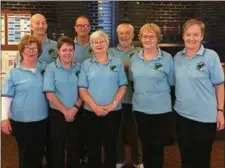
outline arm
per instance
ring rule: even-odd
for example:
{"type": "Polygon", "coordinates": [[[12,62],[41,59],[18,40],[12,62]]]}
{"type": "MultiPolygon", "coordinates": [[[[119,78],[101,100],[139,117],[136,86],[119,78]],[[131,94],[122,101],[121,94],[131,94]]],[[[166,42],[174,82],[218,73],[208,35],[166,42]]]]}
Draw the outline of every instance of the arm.
{"type": "Polygon", "coordinates": [[[46,96],[50,103],[54,105],[57,109],[65,115],[68,111],[69,109],[63,104],[61,102],[57,96],[52,92],[46,92],[46,96]]]}
{"type": "Polygon", "coordinates": [[[9,134],[13,131],[12,130],[10,122],[8,118],[10,111],[11,101],[12,103],[13,98],[9,97],[2,97],[2,115],[1,128],[4,133],[9,134]]]}
{"type": "MultiPolygon", "coordinates": [[[[224,109],[224,84],[225,83],[221,84],[215,86],[217,99],[217,109],[225,110],[224,109]]],[[[222,111],[218,110],[217,113],[217,128],[218,132],[219,130],[223,130],[224,128],[224,111],[222,111]]]]}

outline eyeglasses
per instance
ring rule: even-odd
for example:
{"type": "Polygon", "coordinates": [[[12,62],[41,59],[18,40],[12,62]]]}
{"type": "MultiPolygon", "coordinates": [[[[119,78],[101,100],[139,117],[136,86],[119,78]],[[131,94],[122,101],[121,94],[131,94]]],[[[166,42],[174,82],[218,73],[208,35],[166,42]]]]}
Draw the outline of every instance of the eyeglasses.
{"type": "Polygon", "coordinates": [[[101,45],[107,42],[103,40],[99,41],[92,41],[92,44],[96,45],[100,44],[101,45]]]}
{"type": "Polygon", "coordinates": [[[25,46],[24,51],[28,51],[37,52],[38,50],[38,48],[34,47],[35,48],[26,47],[25,46]]]}
{"type": "Polygon", "coordinates": [[[144,35],[141,37],[145,40],[150,39],[151,40],[155,40],[156,39],[156,35],[144,35]]]}
{"type": "Polygon", "coordinates": [[[88,24],[79,24],[74,26],[78,27],[76,28],[89,28],[91,26],[88,24]]]}

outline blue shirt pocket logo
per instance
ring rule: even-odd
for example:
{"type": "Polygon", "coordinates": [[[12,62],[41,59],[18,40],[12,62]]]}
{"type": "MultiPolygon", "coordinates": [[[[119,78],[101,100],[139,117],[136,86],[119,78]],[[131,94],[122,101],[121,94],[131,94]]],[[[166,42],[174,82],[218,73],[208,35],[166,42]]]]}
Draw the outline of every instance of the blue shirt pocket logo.
{"type": "Polygon", "coordinates": [[[110,71],[117,72],[117,65],[109,65],[109,67],[110,71]]]}
{"type": "Polygon", "coordinates": [[[158,71],[162,71],[162,69],[163,65],[160,63],[155,63],[154,69],[158,71]]]}
{"type": "Polygon", "coordinates": [[[195,69],[197,69],[199,71],[203,72],[205,69],[205,65],[206,65],[203,61],[199,61],[201,62],[197,63],[197,65],[195,69]]]}

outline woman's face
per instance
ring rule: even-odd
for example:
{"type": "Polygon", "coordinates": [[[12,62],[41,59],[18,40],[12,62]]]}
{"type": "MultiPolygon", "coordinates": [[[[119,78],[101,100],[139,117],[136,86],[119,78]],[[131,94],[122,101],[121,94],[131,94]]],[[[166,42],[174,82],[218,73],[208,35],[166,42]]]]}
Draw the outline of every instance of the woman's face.
{"type": "Polygon", "coordinates": [[[143,46],[143,48],[149,49],[150,48],[157,48],[158,42],[157,35],[153,32],[144,32],[142,35],[140,40],[143,46]]]}
{"type": "Polygon", "coordinates": [[[92,41],[92,46],[91,46],[94,53],[95,54],[103,54],[107,52],[108,46],[106,40],[105,41],[104,37],[101,37],[92,41]]]}
{"type": "Polygon", "coordinates": [[[202,35],[200,26],[196,24],[193,25],[186,29],[186,31],[184,33],[183,38],[185,46],[185,48],[190,49],[198,49],[200,47],[202,39],[203,39],[203,35],[202,35]]]}
{"type": "Polygon", "coordinates": [[[25,45],[25,47],[22,53],[21,53],[23,57],[23,60],[28,62],[33,63],[37,61],[38,55],[38,47],[37,43],[30,43],[32,44],[25,45]]]}
{"type": "Polygon", "coordinates": [[[74,54],[74,49],[72,45],[65,43],[58,49],[58,52],[59,58],[62,63],[68,64],[72,62],[74,54]]]}

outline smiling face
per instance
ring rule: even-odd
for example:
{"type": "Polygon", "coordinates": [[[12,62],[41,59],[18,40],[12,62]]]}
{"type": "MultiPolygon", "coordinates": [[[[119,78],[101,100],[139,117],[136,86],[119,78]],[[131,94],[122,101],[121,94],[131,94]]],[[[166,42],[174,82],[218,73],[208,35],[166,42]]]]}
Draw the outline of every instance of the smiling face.
{"type": "Polygon", "coordinates": [[[92,49],[95,55],[96,54],[103,54],[107,52],[108,47],[106,39],[104,37],[100,37],[95,39],[94,39],[91,44],[92,49]]]}
{"type": "Polygon", "coordinates": [[[140,40],[144,48],[149,48],[147,49],[153,48],[157,48],[158,43],[157,36],[154,32],[146,32],[148,31],[144,32],[140,38],[140,40]]]}
{"type": "Polygon", "coordinates": [[[30,62],[28,63],[33,63],[37,61],[38,57],[38,47],[37,43],[30,43],[32,44],[25,45],[25,46],[22,53],[21,52],[23,59],[23,61],[30,62]]]}
{"type": "Polygon", "coordinates": [[[58,53],[60,61],[65,64],[67,64],[71,63],[74,55],[74,46],[70,44],[66,43],[64,43],[64,45],[63,43],[59,49],[58,48],[58,53]]]}
{"type": "Polygon", "coordinates": [[[47,24],[46,20],[44,16],[40,14],[36,14],[32,16],[31,19],[31,29],[35,35],[45,35],[47,30],[48,25],[47,24]]]}
{"type": "Polygon", "coordinates": [[[185,48],[193,50],[196,50],[200,48],[201,42],[203,38],[203,34],[202,33],[201,28],[198,24],[194,24],[190,26],[184,31],[183,38],[185,46],[185,48]]]}
{"type": "Polygon", "coordinates": [[[124,48],[127,48],[131,46],[132,45],[132,41],[134,36],[134,33],[132,29],[127,25],[125,26],[123,26],[119,27],[117,34],[118,35],[119,45],[124,48]]]}

